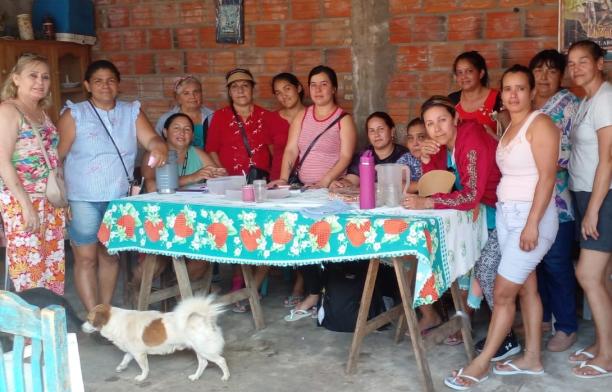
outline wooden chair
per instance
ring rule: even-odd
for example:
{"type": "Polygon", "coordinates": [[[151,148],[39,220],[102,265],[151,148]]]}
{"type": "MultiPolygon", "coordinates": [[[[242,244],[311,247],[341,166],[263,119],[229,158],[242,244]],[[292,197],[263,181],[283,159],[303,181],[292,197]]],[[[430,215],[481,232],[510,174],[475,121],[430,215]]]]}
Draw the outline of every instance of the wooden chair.
{"type": "Polygon", "coordinates": [[[5,291],[0,291],[0,331],[13,337],[12,353],[4,354],[4,348],[0,342],[0,391],[27,391],[25,390],[52,392],[71,391],[69,372],[68,352],[65,309],[59,306],[54,305],[41,309],[27,303],[15,294],[5,291]],[[30,363],[24,363],[27,356],[23,351],[31,351],[30,363]],[[31,346],[26,349],[26,339],[31,346]],[[13,385],[7,385],[11,378],[13,385]]]}

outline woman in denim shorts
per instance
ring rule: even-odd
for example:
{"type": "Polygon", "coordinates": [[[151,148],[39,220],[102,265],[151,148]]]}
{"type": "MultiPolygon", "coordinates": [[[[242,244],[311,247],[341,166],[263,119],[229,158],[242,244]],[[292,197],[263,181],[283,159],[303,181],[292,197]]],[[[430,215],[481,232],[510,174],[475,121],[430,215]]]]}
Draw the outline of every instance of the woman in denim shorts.
{"type": "MultiPolygon", "coordinates": [[[[151,166],[164,165],[167,155],[167,148],[162,138],[158,136],[140,108],[139,101],[129,102],[116,100],[121,76],[115,65],[103,59],[92,63],[88,66],[83,83],[90,95],[90,99],[76,104],[68,101],[58,123],[60,134],[59,153],[61,159],[65,160],[64,167],[65,179],[72,218],[69,224],[69,234],[75,259],[75,285],[80,298],[87,312],[99,303],[110,304],[116,283],[119,267],[116,257],[109,255],[97,236],[108,202],[127,195],[134,167],[138,143],[152,154],[151,166]]],[[[96,330],[87,322],[82,325],[83,332],[91,333],[96,330]]]]}
{"type": "Polygon", "coordinates": [[[570,361],[579,364],[572,372],[579,378],[594,378],[612,375],[612,294],[606,287],[606,281],[609,289],[612,246],[612,85],[606,81],[602,72],[606,51],[592,41],[578,41],[570,47],[568,55],[568,69],[573,82],[584,89],[586,96],[581,103],[574,120],[574,128],[572,132],[572,149],[569,162],[570,186],[574,196],[577,228],[581,249],[576,274],[591,307],[595,326],[595,342],[589,346],[579,350],[570,356],[570,361]]]}

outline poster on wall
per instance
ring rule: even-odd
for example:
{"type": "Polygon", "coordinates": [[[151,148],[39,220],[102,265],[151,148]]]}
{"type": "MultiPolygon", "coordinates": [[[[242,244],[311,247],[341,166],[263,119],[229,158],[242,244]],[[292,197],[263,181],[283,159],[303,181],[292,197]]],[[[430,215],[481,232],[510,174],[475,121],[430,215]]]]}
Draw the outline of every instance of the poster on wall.
{"type": "Polygon", "coordinates": [[[243,0],[218,0],[216,10],[216,43],[229,43],[242,44],[244,41],[244,15],[243,0]]]}
{"type": "Polygon", "coordinates": [[[607,50],[606,60],[612,60],[612,0],[560,0],[559,25],[559,50],[565,53],[573,42],[588,39],[598,43],[603,48],[607,50]]]}

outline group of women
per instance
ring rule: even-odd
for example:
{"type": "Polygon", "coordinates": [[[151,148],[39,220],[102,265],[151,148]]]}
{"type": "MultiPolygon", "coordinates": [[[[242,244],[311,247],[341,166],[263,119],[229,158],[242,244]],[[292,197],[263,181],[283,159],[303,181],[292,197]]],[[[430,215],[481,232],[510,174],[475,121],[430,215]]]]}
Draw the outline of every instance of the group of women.
{"type": "MultiPolygon", "coordinates": [[[[519,352],[499,352],[509,338],[519,296],[525,334],[525,350],[523,356],[494,365],[496,375],[542,374],[541,335],[554,314],[556,335],[547,343],[551,351],[564,351],[576,341],[575,281],[570,249],[576,224],[581,250],[576,275],[591,305],[596,328],[595,343],[570,355],[576,377],[592,378],[612,373],[612,301],[606,287],[612,247],[612,87],[602,76],[604,51],[592,41],[580,41],[570,47],[567,63],[571,80],[587,94],[581,102],[560,84],[567,62],[557,51],[544,51],[535,56],[528,67],[514,65],[503,74],[500,91],[489,87],[486,63],[478,52],[464,52],[454,62],[454,73],[461,90],[448,96],[433,96],[422,105],[420,117],[409,122],[405,147],[395,141],[395,124],[388,114],[376,111],[366,119],[366,134],[376,163],[399,162],[411,166],[410,189],[402,203],[407,209],[472,209],[485,206],[489,238],[471,280],[463,286],[470,289],[472,306],[478,306],[474,298],[482,293],[493,312],[486,339],[479,343],[479,357],[444,380],[452,389],[465,390],[486,380],[490,362],[519,352]],[[457,178],[452,192],[423,198],[414,194],[419,175],[435,169],[452,170],[457,178]]],[[[86,309],[111,301],[118,273],[118,261],[107,253],[96,237],[109,201],[129,194],[139,144],[146,150],[141,166],[147,191],[156,190],[154,168],[166,163],[168,149],[177,150],[180,186],[219,176],[241,174],[254,167],[266,173],[271,185],[287,184],[293,173],[307,186],[335,189],[359,186],[355,149],[358,137],[353,120],[336,102],[337,76],[328,66],[317,66],[309,72],[307,88],[312,105],[304,106],[304,88],[293,74],[283,73],[273,78],[271,87],[282,109],[272,113],[254,103],[255,79],[248,69],[237,68],[225,75],[229,105],[214,112],[203,106],[200,80],[190,75],[177,80],[174,89],[177,106],[160,118],[154,130],[137,102],[118,101],[120,73],[112,63],[101,59],[89,65],[83,82],[90,99],[77,103],[67,102],[56,128],[44,112],[50,96],[50,72],[45,58],[26,54],[19,59],[2,88],[0,111],[0,175],[2,179],[0,207],[8,244],[9,275],[17,291],[41,285],[63,294],[64,270],[63,226],[66,219],[75,260],[75,286],[86,309]],[[52,206],[45,196],[45,185],[51,170],[63,168],[70,207],[69,212],[52,206]]],[[[285,305],[293,308],[285,320],[293,321],[313,315],[321,290],[320,270],[305,267],[285,305]]],[[[421,328],[425,331],[440,322],[432,308],[422,308],[421,328]]],[[[204,263],[191,263],[190,274],[200,276],[204,263]]],[[[260,285],[268,269],[257,268],[256,279],[260,285]]],[[[242,280],[236,273],[232,287],[240,287],[242,280]]],[[[94,329],[86,323],[82,328],[89,332],[94,329]]]]}

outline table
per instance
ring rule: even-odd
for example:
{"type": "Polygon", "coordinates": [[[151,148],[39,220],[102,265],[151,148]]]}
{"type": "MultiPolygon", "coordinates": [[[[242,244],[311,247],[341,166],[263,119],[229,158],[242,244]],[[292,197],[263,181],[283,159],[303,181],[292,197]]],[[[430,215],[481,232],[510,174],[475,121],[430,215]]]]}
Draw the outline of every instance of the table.
{"type": "MultiPolygon", "coordinates": [[[[292,194],[289,198],[258,203],[247,203],[229,200],[222,196],[189,192],[170,195],[148,194],[115,200],[109,204],[97,236],[111,254],[123,251],[136,251],[152,255],[172,256],[179,287],[172,289],[172,293],[190,297],[191,289],[184,264],[184,257],[241,265],[247,287],[224,298],[225,303],[248,298],[251,305],[256,328],[264,328],[263,316],[249,265],[292,266],[356,260],[371,260],[366,288],[373,284],[372,275],[380,260],[389,259],[395,265],[398,280],[405,279],[402,257],[412,256],[414,261],[414,296],[402,294],[404,309],[411,332],[416,318],[414,307],[435,303],[457,278],[471,269],[487,239],[486,223],[482,209],[464,212],[453,210],[408,211],[400,207],[341,211],[323,216],[311,216],[306,209],[320,208],[328,203],[327,190],[310,190],[303,193],[292,194]]],[[[138,308],[145,309],[149,302],[154,259],[149,255],[145,261],[138,308]]],[[[208,289],[210,282],[210,267],[202,287],[208,289]]],[[[400,288],[408,287],[405,280],[400,288]]],[[[420,334],[412,334],[419,341],[420,334]]],[[[358,347],[350,352],[358,354],[358,347]]]]}

